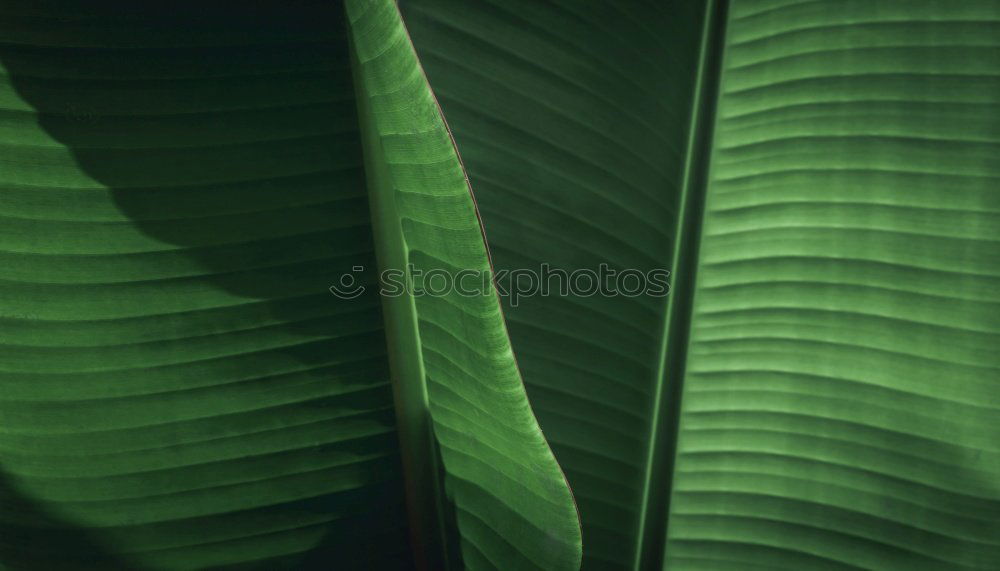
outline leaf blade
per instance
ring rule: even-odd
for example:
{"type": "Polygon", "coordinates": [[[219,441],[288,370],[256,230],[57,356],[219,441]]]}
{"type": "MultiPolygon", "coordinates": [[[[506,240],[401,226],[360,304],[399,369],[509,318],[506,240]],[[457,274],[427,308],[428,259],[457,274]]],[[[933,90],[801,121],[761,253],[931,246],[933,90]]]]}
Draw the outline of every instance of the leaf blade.
{"type": "MultiPolygon", "coordinates": [[[[579,521],[571,493],[531,411],[512,351],[491,276],[485,294],[414,295],[413,300],[424,378],[406,379],[402,382],[426,383],[427,403],[442,458],[446,489],[454,502],[464,564],[472,568],[506,568],[573,569],[579,567],[580,549],[579,521]]],[[[414,52],[394,1],[347,3],[358,61],[358,71],[372,125],[376,127],[388,185],[373,192],[389,192],[399,217],[405,261],[426,274],[437,271],[453,276],[468,270],[479,276],[493,275],[475,204],[455,146],[414,52]]]]}
{"type": "Polygon", "coordinates": [[[771,5],[743,1],[733,2],[693,321],[667,557],[672,568],[767,566],[771,568],[993,568],[1000,559],[996,538],[997,504],[995,441],[1000,432],[991,382],[1000,363],[990,350],[998,327],[995,296],[986,294],[998,271],[991,247],[996,225],[981,222],[994,208],[990,181],[999,164],[982,152],[997,140],[982,133],[996,131],[998,97],[988,88],[995,35],[985,31],[999,17],[994,4],[970,2],[953,11],[929,2],[879,8],[865,3],[771,5]]]}

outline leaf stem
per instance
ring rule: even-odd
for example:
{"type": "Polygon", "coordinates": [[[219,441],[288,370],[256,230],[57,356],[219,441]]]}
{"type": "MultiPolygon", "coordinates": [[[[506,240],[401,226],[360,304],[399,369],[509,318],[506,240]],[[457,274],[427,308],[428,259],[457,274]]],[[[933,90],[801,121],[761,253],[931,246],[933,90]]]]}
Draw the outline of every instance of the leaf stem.
{"type": "MultiPolygon", "coordinates": [[[[433,570],[445,569],[443,495],[440,477],[439,455],[429,413],[428,396],[416,309],[412,295],[408,292],[404,295],[381,297],[398,436],[400,445],[409,528],[416,569],[433,570]]],[[[406,273],[409,255],[396,205],[395,189],[387,166],[381,139],[375,126],[352,34],[351,39],[351,59],[353,72],[376,257],[380,274],[386,270],[406,273]]]]}
{"type": "Polygon", "coordinates": [[[705,8],[684,165],[671,264],[671,288],[665,309],[657,370],[655,374],[650,431],[634,558],[634,570],[659,569],[663,566],[680,412],[680,405],[690,331],[698,253],[707,184],[725,29],[727,0],[707,0],[705,8]]]}

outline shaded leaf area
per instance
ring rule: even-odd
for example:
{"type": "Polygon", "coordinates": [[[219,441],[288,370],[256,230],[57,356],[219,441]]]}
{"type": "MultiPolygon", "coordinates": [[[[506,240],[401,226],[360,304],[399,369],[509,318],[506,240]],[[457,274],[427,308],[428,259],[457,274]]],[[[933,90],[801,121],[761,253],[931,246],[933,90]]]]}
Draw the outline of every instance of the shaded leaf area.
{"type": "Polygon", "coordinates": [[[0,544],[0,559],[6,568],[62,569],[72,566],[78,569],[119,569],[127,567],[125,563],[113,555],[95,538],[86,530],[82,530],[53,516],[27,498],[4,476],[0,474],[0,533],[5,540],[0,544]]]}
{"type": "Polygon", "coordinates": [[[670,569],[882,569],[995,569],[1000,567],[1000,356],[1000,260],[997,245],[1000,222],[1000,6],[995,2],[793,2],[736,0],[732,4],[701,253],[666,559],[670,569]]]}
{"type": "Polygon", "coordinates": [[[339,3],[296,4],[294,11],[279,2],[255,2],[252,10],[226,10],[185,2],[165,10],[116,2],[5,2],[0,20],[0,219],[0,465],[4,478],[0,563],[13,569],[132,568],[158,569],[404,567],[409,565],[397,440],[378,298],[372,293],[350,301],[333,298],[327,288],[355,266],[375,266],[343,13],[339,3]]]}
{"type": "MultiPolygon", "coordinates": [[[[454,133],[476,194],[497,270],[538,269],[544,263],[561,270],[597,270],[602,263],[616,270],[670,268],[701,32],[703,2],[481,0],[406,0],[399,2],[422,62],[454,133]]],[[[584,569],[623,568],[633,565],[653,412],[663,338],[666,297],[561,293],[555,280],[552,295],[504,299],[511,339],[533,407],[579,502],[584,529],[584,569]]],[[[672,454],[671,443],[659,443],[661,454],[672,454]]]]}
{"type": "MultiPolygon", "coordinates": [[[[511,348],[496,292],[490,289],[483,295],[463,296],[453,291],[443,296],[416,296],[411,307],[401,308],[415,317],[410,335],[416,338],[426,384],[427,400],[445,475],[445,490],[454,503],[462,563],[468,569],[577,569],[580,561],[580,528],[572,494],[533,416],[511,348]]],[[[488,275],[490,264],[475,206],[462,165],[393,0],[349,0],[347,6],[356,54],[361,120],[372,169],[369,173],[370,192],[392,202],[405,259],[420,271],[443,270],[452,275],[466,269],[488,275]]]]}

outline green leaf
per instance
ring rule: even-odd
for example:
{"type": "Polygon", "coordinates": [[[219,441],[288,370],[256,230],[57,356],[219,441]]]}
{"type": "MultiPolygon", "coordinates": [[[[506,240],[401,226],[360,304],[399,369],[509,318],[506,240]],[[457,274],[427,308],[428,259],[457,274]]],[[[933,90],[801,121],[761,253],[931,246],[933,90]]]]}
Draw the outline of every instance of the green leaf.
{"type": "Polygon", "coordinates": [[[499,268],[538,268],[543,261],[570,270],[608,262],[612,267],[673,267],[672,300],[526,297],[508,309],[513,344],[543,427],[581,502],[587,568],[654,567],[664,556],[664,521],[669,506],[668,569],[994,569],[1000,562],[997,540],[1000,509],[997,403],[998,283],[996,183],[999,106],[996,3],[724,2],[704,26],[692,3],[590,2],[473,2],[414,0],[402,3],[418,48],[464,154],[499,268]],[[683,407],[676,464],[673,459],[678,407],[683,407]],[[655,111],[664,101],[679,117],[668,121],[655,111]],[[689,316],[694,270],[698,269],[694,314],[689,316]],[[725,69],[715,70],[716,52],[725,50],[725,69]],[[710,183],[703,161],[711,152],[710,183]]]}
{"type": "Polygon", "coordinates": [[[1000,152],[1000,5],[994,2],[786,3],[738,0],[731,6],[700,257],[667,550],[669,569],[973,569],[996,569],[1000,563],[1000,395],[996,387],[1000,368],[1000,258],[998,254],[1000,152]]]}
{"type": "Polygon", "coordinates": [[[403,0],[415,49],[393,0],[350,0],[313,6],[264,1],[245,8],[16,2],[0,7],[0,566],[16,569],[392,568],[573,569],[586,569],[993,569],[1000,568],[999,259],[1000,6],[993,0],[887,2],[783,0],[403,0]],[[521,294],[502,298],[492,279],[507,270],[543,271],[670,269],[671,296],[605,294],[522,291],[524,275],[499,282],[521,294]],[[477,295],[378,295],[378,270],[392,270],[415,282],[470,272],[487,286],[477,295]],[[453,141],[431,86],[456,132],[453,141]],[[566,479],[581,500],[579,520],[566,479]]]}
{"type": "Polygon", "coordinates": [[[270,568],[367,565],[397,567],[410,561],[398,449],[379,300],[373,289],[355,300],[336,299],[327,288],[356,265],[374,268],[369,217],[342,9],[333,5],[290,12],[276,5],[241,14],[217,10],[166,12],[95,5],[14,3],[3,6],[0,197],[0,295],[2,311],[0,449],[3,469],[0,562],[14,569],[187,569],[234,565],[270,568]]]}
{"type": "MultiPolygon", "coordinates": [[[[453,287],[446,295],[419,295],[386,308],[400,326],[397,333],[411,342],[393,344],[420,352],[408,361],[421,363],[396,382],[426,384],[426,398],[446,477],[444,484],[456,510],[463,563],[466,568],[578,569],[580,556],[579,522],[572,496],[530,409],[491,279],[484,295],[463,295],[453,287]]],[[[370,191],[377,201],[375,217],[392,230],[379,232],[379,239],[392,235],[391,243],[381,245],[383,268],[423,272],[430,288],[431,274],[455,276],[464,271],[487,276],[492,270],[473,198],[453,141],[419,63],[394,2],[347,1],[356,55],[361,116],[371,168],[379,173],[369,177],[370,191]]]]}
{"type": "MultiPolygon", "coordinates": [[[[649,272],[658,268],[674,272],[672,297],[651,294],[607,296],[586,291],[537,295],[504,298],[511,337],[533,406],[577,497],[584,526],[584,568],[624,568],[638,563],[643,543],[661,547],[667,495],[656,479],[668,476],[673,450],[669,411],[674,402],[666,379],[677,375],[665,345],[680,346],[687,329],[688,270],[691,224],[678,224],[681,211],[697,212],[699,191],[688,204],[680,199],[699,183],[700,160],[690,151],[698,76],[709,75],[705,32],[707,8],[700,3],[582,2],[412,0],[400,2],[419,53],[455,134],[477,195],[497,269],[541,271],[543,263],[562,271],[611,269],[649,272]],[[668,300],[681,304],[668,316],[668,300]]],[[[697,92],[699,101],[711,89],[711,85],[697,92]]]]}
{"type": "Polygon", "coordinates": [[[435,443],[411,437],[413,415],[429,414],[395,395],[424,391],[424,378],[396,365],[411,347],[387,344],[386,325],[398,323],[391,303],[384,319],[375,281],[375,243],[382,251],[390,235],[373,236],[368,193],[396,193],[410,262],[488,271],[485,245],[460,166],[392,2],[351,3],[362,84],[354,81],[343,5],[289,8],[275,1],[243,12],[210,8],[166,10],[109,5],[5,5],[0,96],[0,217],[0,318],[2,322],[0,416],[0,563],[13,569],[404,568],[433,561],[432,544],[411,549],[407,507],[432,506],[418,526],[432,528],[457,509],[457,532],[465,566],[575,568],[579,559],[579,526],[571,494],[528,408],[493,291],[479,299],[418,301],[419,346],[450,505],[430,489],[414,487],[412,458],[434,467],[435,443]],[[352,300],[330,294],[345,274],[368,288],[352,300]],[[384,160],[363,154],[363,142],[379,144],[384,160]],[[403,96],[384,92],[402,77],[409,82],[403,96]]]}

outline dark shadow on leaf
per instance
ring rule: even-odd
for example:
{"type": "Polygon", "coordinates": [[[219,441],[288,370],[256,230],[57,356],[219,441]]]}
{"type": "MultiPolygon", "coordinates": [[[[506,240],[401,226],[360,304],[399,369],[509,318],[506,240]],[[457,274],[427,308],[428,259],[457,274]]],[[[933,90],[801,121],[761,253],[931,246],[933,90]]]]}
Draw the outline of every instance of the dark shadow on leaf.
{"type": "MultiPolygon", "coordinates": [[[[0,43],[0,58],[14,92],[34,109],[44,132],[71,152],[75,165],[45,165],[56,156],[28,146],[19,153],[39,153],[39,172],[77,169],[109,192],[87,190],[86,208],[124,213],[126,223],[163,248],[140,267],[160,274],[124,287],[91,288],[91,294],[113,296],[128,286],[149,294],[149,316],[166,315],[193,307],[187,300],[229,300],[228,307],[201,313],[216,320],[198,332],[233,344],[226,331],[266,329],[279,342],[230,358],[242,372],[259,374],[252,383],[267,396],[281,394],[284,378],[276,370],[308,371],[298,385],[330,386],[330,394],[272,407],[286,425],[296,426],[325,408],[331,418],[353,413],[389,430],[381,450],[395,447],[389,384],[338,396],[336,387],[360,377],[388,381],[380,307],[373,287],[357,299],[338,299],[327,289],[360,265],[369,281],[375,272],[342,6],[339,2],[175,2],[167,8],[131,2],[35,3],[24,0],[5,4],[0,13],[9,28],[22,30],[13,41],[0,43]]],[[[341,492],[294,490],[304,500],[270,502],[267,497],[251,498],[240,508],[205,517],[161,522],[114,530],[115,537],[188,537],[200,529],[205,543],[191,546],[191,562],[227,558],[206,553],[229,527],[272,520],[313,522],[326,513],[333,523],[309,524],[321,539],[290,552],[218,569],[406,568],[409,562],[398,458],[390,455],[363,465],[365,485],[341,492]]],[[[48,518],[25,497],[4,487],[3,566],[44,569],[126,569],[130,566],[97,545],[100,533],[48,518]]],[[[294,441],[288,450],[246,463],[248,480],[265,459],[271,467],[292,458],[351,484],[327,459],[331,455],[365,454],[362,439],[294,441]]],[[[235,558],[290,531],[269,531],[234,542],[235,558]]],[[[190,338],[183,318],[165,322],[150,316],[150,328],[190,338]]],[[[151,355],[184,363],[183,350],[153,343],[142,349],[151,355]]],[[[63,189],[39,188],[37,208],[43,211],[63,189]]],[[[199,438],[227,438],[225,425],[217,424],[199,438]]],[[[211,475],[202,470],[192,486],[214,486],[211,475]]],[[[293,478],[277,484],[279,493],[303,484],[293,478]]],[[[183,561],[184,549],[172,548],[171,562],[183,561]]],[[[176,478],[195,478],[182,468],[173,468],[176,478]]],[[[186,403],[175,398],[179,418],[186,403]]],[[[168,410],[156,422],[170,422],[168,410]]]]}
{"type": "Polygon", "coordinates": [[[43,507],[15,488],[9,476],[0,471],[0,568],[44,571],[65,569],[98,570],[132,568],[125,561],[112,554],[91,532],[79,528],[50,513],[43,507]]]}

